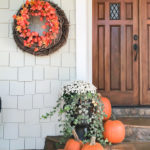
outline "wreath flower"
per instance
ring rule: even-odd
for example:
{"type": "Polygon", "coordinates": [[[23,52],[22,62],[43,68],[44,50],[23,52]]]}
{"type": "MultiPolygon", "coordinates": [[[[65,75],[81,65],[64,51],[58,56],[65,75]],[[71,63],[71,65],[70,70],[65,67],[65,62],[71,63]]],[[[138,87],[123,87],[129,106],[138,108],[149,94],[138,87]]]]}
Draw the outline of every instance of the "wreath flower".
{"type": "Polygon", "coordinates": [[[56,9],[52,7],[50,3],[46,1],[42,0],[30,0],[32,1],[26,0],[26,3],[23,5],[19,14],[13,16],[13,17],[17,24],[15,29],[19,34],[19,36],[23,39],[23,43],[25,47],[29,47],[30,49],[33,45],[35,47],[34,50],[34,52],[36,52],[43,48],[46,48],[53,43],[54,40],[56,39],[59,32],[60,26],[59,19],[56,12],[56,9]],[[43,31],[43,35],[40,36],[38,32],[31,32],[31,30],[29,28],[30,23],[29,20],[31,16],[40,16],[40,21],[46,20],[45,24],[41,27],[44,29],[45,29],[49,30],[47,32],[43,31]]]}

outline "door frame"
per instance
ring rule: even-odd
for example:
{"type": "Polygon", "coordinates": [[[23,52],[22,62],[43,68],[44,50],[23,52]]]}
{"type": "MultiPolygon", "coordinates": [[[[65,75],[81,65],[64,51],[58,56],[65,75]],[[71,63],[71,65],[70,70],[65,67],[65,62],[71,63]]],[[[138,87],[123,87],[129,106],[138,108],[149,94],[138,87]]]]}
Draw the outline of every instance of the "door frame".
{"type": "Polygon", "coordinates": [[[83,80],[92,83],[92,5],[92,0],[76,0],[76,79],[79,80],[83,80]]]}
{"type": "MultiPolygon", "coordinates": [[[[142,28],[142,17],[139,13],[139,90],[140,94],[139,98],[140,106],[142,103],[142,90],[141,90],[143,86],[142,77],[142,59],[141,48],[142,50],[141,44],[141,40],[140,40],[142,37],[142,32],[141,34],[142,28]]],[[[139,12],[143,10],[142,9],[140,6],[142,5],[142,0],[139,0],[139,12]]]]}

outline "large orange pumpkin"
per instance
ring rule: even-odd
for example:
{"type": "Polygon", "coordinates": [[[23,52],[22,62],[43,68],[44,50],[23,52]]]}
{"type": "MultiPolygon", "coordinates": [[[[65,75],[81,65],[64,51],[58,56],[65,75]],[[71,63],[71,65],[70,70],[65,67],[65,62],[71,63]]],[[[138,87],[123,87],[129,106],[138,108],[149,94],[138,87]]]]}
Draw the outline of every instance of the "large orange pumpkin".
{"type": "Polygon", "coordinates": [[[69,139],[66,144],[64,150],[81,150],[82,144],[80,141],[77,141],[73,139],[69,139]]]}
{"type": "Polygon", "coordinates": [[[81,150],[104,150],[103,146],[99,143],[97,143],[95,142],[96,138],[94,137],[92,137],[91,142],[92,143],[89,143],[85,144],[81,150]]]}
{"type": "Polygon", "coordinates": [[[112,109],[111,104],[109,99],[105,97],[102,97],[99,93],[99,97],[100,97],[102,102],[104,105],[104,113],[108,116],[104,117],[104,121],[110,119],[112,113],[112,109]]]}
{"type": "Polygon", "coordinates": [[[73,131],[72,131],[75,139],[69,139],[66,144],[64,150],[81,150],[82,145],[83,145],[81,141],[79,140],[78,136],[75,131],[74,129],[73,131]]]}
{"type": "Polygon", "coordinates": [[[104,125],[104,132],[103,134],[105,139],[107,138],[109,142],[116,144],[116,143],[120,143],[124,140],[125,136],[125,127],[124,125],[121,121],[117,120],[111,121],[113,120],[109,120],[105,122],[104,125]]]}

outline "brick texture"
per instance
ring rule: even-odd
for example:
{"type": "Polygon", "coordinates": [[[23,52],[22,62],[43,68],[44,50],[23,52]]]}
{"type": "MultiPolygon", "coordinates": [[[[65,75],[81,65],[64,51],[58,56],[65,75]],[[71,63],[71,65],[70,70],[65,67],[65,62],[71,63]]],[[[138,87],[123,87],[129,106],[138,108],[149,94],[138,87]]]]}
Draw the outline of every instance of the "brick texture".
{"type": "Polygon", "coordinates": [[[76,79],[76,41],[75,37],[76,33],[75,29],[76,27],[76,15],[75,0],[51,0],[58,4],[65,12],[68,19],[70,23],[70,31],[68,40],[64,46],[59,50],[52,54],[47,56],[37,57],[30,54],[26,53],[19,49],[14,41],[12,31],[13,21],[12,17],[21,6],[25,0],[0,0],[0,68],[0,96],[2,99],[3,109],[1,114],[0,112],[0,150],[7,150],[30,149],[44,149],[45,136],[50,135],[60,135],[60,130],[58,126],[58,115],[46,120],[40,119],[42,115],[51,110],[56,104],[57,99],[60,92],[61,86],[68,81],[76,79]]]}

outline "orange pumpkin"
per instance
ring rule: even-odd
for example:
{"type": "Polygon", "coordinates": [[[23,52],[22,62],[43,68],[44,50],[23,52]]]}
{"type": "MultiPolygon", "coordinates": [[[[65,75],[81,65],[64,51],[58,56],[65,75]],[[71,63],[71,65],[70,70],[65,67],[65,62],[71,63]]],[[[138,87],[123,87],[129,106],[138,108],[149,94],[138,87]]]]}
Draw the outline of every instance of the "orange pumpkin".
{"type": "Polygon", "coordinates": [[[69,139],[66,144],[64,150],[81,150],[82,144],[83,143],[79,140],[78,135],[77,135],[75,130],[72,131],[72,132],[74,136],[75,139],[69,139]]]}
{"type": "Polygon", "coordinates": [[[104,125],[104,132],[103,134],[105,139],[107,138],[109,142],[116,144],[116,143],[120,143],[124,140],[125,136],[125,127],[124,125],[121,121],[117,120],[111,121],[113,120],[109,120],[105,122],[104,125]]]}
{"type": "Polygon", "coordinates": [[[103,146],[99,143],[97,143],[95,142],[96,138],[94,137],[92,137],[91,142],[92,143],[89,143],[85,144],[81,150],[104,150],[103,146]]]}
{"type": "Polygon", "coordinates": [[[80,141],[77,141],[73,139],[69,139],[66,144],[64,150],[81,150],[82,144],[80,141]]]}
{"type": "Polygon", "coordinates": [[[104,105],[104,113],[108,116],[104,117],[104,121],[108,120],[109,119],[110,119],[112,113],[112,109],[111,104],[109,99],[105,97],[102,97],[99,93],[99,97],[100,97],[102,102],[104,105]]]}

